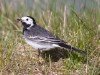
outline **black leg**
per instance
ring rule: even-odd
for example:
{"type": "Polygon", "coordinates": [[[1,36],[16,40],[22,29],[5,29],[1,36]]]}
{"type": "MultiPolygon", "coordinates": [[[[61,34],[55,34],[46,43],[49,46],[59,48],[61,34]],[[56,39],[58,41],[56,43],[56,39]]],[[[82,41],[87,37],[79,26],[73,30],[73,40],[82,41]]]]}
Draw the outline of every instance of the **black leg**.
{"type": "Polygon", "coordinates": [[[42,50],[38,49],[38,59],[41,55],[41,51],[42,50]]]}
{"type": "Polygon", "coordinates": [[[41,54],[42,50],[38,49],[38,64],[41,65],[43,64],[43,60],[41,56],[41,54]]]}

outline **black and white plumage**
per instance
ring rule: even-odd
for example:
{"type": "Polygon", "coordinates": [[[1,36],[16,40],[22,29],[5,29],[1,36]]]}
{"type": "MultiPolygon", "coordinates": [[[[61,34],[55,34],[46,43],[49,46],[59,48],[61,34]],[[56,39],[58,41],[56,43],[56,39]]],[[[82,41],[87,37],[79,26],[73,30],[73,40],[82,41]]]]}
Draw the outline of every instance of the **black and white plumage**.
{"type": "Polygon", "coordinates": [[[34,48],[36,49],[45,51],[50,50],[53,48],[58,48],[56,47],[68,49],[82,53],[83,53],[85,52],[81,50],[71,46],[71,45],[66,44],[64,41],[57,37],[56,37],[51,33],[47,30],[40,26],[36,24],[36,21],[34,20],[35,19],[29,16],[24,16],[26,17],[23,17],[17,20],[21,21],[21,22],[23,26],[23,35],[26,42],[34,48]]]}

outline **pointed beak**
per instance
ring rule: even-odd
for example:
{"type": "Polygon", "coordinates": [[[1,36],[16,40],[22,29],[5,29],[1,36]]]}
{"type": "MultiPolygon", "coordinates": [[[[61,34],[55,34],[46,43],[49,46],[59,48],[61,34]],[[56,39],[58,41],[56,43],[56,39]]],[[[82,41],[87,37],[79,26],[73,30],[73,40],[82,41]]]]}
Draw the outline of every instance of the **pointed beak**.
{"type": "Polygon", "coordinates": [[[17,20],[18,21],[22,21],[19,17],[17,20]]]}

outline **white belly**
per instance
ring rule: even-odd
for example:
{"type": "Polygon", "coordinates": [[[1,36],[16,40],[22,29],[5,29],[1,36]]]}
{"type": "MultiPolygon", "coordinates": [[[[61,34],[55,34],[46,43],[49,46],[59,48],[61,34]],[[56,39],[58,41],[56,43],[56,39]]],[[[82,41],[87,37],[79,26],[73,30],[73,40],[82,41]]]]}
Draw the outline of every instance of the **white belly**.
{"type": "Polygon", "coordinates": [[[53,48],[59,47],[59,46],[55,44],[47,45],[49,44],[42,45],[44,44],[39,44],[35,42],[33,42],[29,40],[25,39],[26,42],[31,46],[36,49],[44,50],[45,51],[49,50],[53,48]]]}

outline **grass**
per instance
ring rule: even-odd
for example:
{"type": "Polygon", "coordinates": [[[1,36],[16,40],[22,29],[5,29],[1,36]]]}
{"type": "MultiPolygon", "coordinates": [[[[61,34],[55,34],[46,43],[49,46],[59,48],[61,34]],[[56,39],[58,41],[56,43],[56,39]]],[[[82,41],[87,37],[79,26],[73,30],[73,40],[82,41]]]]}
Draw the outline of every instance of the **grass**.
{"type": "MultiPolygon", "coordinates": [[[[1,2],[2,6],[0,12],[0,56],[0,74],[3,75],[21,75],[25,74],[32,75],[99,75],[100,73],[100,29],[98,31],[98,26],[100,23],[100,13],[99,9],[90,9],[86,8],[85,7],[84,12],[80,13],[75,11],[75,10],[72,5],[70,11],[70,15],[65,5],[60,6],[61,10],[57,10],[55,5],[53,5],[57,2],[55,0],[54,4],[52,0],[50,6],[49,3],[47,7],[45,10],[41,7],[38,6],[38,10],[35,6],[33,10],[28,10],[24,4],[21,5],[20,4],[18,9],[14,10],[12,6],[10,4],[9,7],[6,3],[4,6],[1,2]],[[45,62],[45,60],[41,58],[41,64],[38,63],[37,51],[34,51],[33,48],[25,43],[22,37],[22,28],[21,24],[16,21],[16,19],[23,16],[24,15],[29,15],[33,16],[36,20],[38,24],[41,24],[42,26],[61,38],[63,39],[70,44],[87,52],[87,55],[83,57],[83,56],[77,53],[71,53],[68,54],[68,58],[62,59],[60,59],[56,62],[52,62],[50,58],[49,61],[50,62],[45,62]]],[[[40,6],[43,5],[42,3],[40,6]]],[[[23,2],[24,1],[20,2],[23,3],[23,2]]]]}

